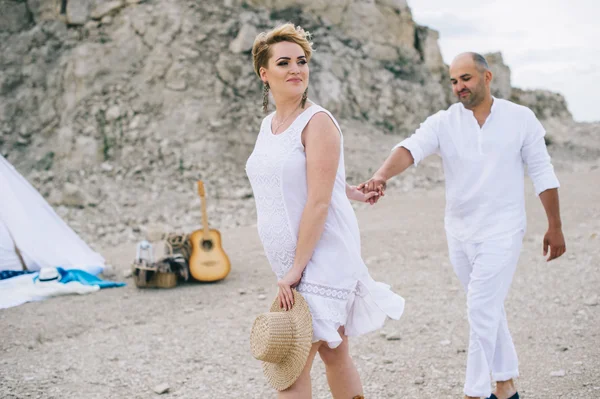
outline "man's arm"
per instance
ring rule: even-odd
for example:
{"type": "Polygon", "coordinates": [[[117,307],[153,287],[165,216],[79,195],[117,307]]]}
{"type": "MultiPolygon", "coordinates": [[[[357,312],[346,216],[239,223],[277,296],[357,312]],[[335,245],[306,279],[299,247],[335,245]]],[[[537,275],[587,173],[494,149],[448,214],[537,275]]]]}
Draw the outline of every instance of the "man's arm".
{"type": "Polygon", "coordinates": [[[401,146],[395,148],[385,161],[384,163],[373,176],[373,177],[366,182],[360,184],[357,188],[367,193],[373,191],[377,191],[381,196],[386,187],[387,180],[401,173],[414,163],[414,158],[411,153],[407,148],[401,146]]]}
{"type": "Polygon", "coordinates": [[[543,244],[543,255],[546,256],[550,246],[550,254],[547,261],[560,257],[566,250],[560,215],[558,189],[560,185],[556,176],[544,141],[545,131],[543,127],[532,112],[528,117],[527,129],[526,134],[521,152],[522,158],[527,166],[527,171],[534,184],[535,190],[539,197],[544,207],[548,221],[548,229],[544,237],[543,244]]]}
{"type": "Polygon", "coordinates": [[[387,180],[405,171],[409,166],[413,164],[417,165],[423,159],[439,150],[438,130],[440,115],[439,113],[428,118],[413,135],[396,145],[384,163],[373,176],[370,180],[357,186],[365,192],[376,191],[382,196],[386,186],[387,180]]]}
{"type": "Polygon", "coordinates": [[[560,216],[559,197],[557,188],[553,188],[544,191],[540,193],[539,197],[544,207],[548,221],[548,229],[544,237],[543,244],[543,254],[545,257],[548,253],[548,247],[550,247],[550,254],[546,261],[550,261],[563,255],[566,251],[565,241],[562,230],[562,224],[560,216]]]}

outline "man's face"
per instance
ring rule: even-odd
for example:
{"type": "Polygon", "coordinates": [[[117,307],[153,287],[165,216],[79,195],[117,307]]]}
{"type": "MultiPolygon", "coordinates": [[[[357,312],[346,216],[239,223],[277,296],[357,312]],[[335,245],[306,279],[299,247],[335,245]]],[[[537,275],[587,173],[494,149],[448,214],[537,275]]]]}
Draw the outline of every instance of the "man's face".
{"type": "Polygon", "coordinates": [[[461,103],[468,109],[472,109],[481,103],[489,92],[489,83],[491,80],[491,73],[488,71],[482,71],[478,69],[475,63],[470,56],[460,56],[455,59],[450,67],[450,75],[453,92],[461,103]]]}

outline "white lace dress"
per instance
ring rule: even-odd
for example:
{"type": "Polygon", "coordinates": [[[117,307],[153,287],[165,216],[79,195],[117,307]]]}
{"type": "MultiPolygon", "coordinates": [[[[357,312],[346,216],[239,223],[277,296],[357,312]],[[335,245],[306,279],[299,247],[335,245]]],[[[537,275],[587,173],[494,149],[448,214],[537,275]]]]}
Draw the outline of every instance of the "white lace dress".
{"type": "MultiPolygon", "coordinates": [[[[342,341],[337,329],[344,325],[346,335],[353,336],[364,334],[382,327],[387,316],[399,320],[404,308],[404,299],[391,291],[389,286],[372,279],[361,257],[361,247],[358,223],[353,209],[346,195],[346,186],[342,137],[341,153],[328,214],[322,235],[304,272],[300,283],[297,288],[307,301],[313,318],[314,341],[326,341],[331,348],[337,347],[342,341]]],[[[329,112],[321,107],[314,104],[302,112],[286,131],[273,136],[271,129],[272,114],[264,117],[254,150],[246,163],[246,170],[253,190],[256,203],[258,232],[271,266],[278,279],[282,278],[293,265],[300,222],[307,198],[306,157],[301,138],[302,131],[316,113],[325,112],[342,132],[337,122],[329,112]]]]}

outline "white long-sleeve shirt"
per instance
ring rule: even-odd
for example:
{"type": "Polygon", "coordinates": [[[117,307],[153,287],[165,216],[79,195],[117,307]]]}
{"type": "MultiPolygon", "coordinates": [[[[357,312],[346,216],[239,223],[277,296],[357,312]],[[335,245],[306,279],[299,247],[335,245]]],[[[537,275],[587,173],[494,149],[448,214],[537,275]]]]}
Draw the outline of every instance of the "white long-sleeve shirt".
{"type": "Polygon", "coordinates": [[[415,166],[426,157],[434,153],[441,155],[446,182],[446,201],[445,226],[448,234],[462,241],[479,242],[490,239],[503,238],[526,228],[526,220],[524,194],[524,168],[526,164],[528,174],[533,181],[536,194],[559,186],[544,140],[545,130],[530,109],[502,99],[494,98],[490,114],[481,128],[472,112],[459,103],[429,117],[412,136],[399,143],[394,149],[401,146],[411,151],[415,166]]]}

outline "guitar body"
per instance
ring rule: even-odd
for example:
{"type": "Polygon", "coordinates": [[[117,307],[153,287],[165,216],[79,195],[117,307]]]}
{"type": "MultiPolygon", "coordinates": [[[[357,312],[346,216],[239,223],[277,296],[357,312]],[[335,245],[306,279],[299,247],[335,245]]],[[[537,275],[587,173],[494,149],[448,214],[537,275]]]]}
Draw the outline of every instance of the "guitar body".
{"type": "Polygon", "coordinates": [[[231,267],[230,260],[222,248],[220,231],[214,229],[210,229],[207,234],[201,229],[193,232],[190,236],[192,251],[189,261],[189,265],[190,273],[195,280],[207,282],[222,280],[229,274],[231,267]]]}
{"type": "Polygon", "coordinates": [[[198,192],[201,199],[202,210],[203,228],[195,231],[190,235],[191,247],[191,253],[189,261],[189,267],[190,273],[195,280],[207,282],[222,280],[229,274],[231,267],[230,260],[222,248],[221,235],[218,230],[209,228],[206,209],[204,185],[202,181],[198,181],[198,192]]]}

